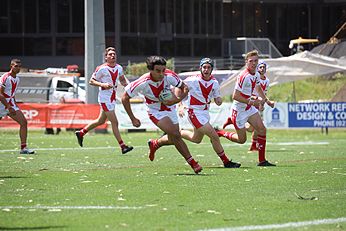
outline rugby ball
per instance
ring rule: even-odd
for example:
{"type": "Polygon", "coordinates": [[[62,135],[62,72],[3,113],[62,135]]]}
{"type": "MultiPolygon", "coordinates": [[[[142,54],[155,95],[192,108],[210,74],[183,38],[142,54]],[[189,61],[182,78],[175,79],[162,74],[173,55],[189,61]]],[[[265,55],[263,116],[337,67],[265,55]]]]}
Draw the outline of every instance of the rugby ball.
{"type": "Polygon", "coordinates": [[[164,101],[171,100],[173,98],[173,94],[171,90],[169,89],[164,89],[160,92],[159,96],[159,100],[162,102],[164,101]]]}

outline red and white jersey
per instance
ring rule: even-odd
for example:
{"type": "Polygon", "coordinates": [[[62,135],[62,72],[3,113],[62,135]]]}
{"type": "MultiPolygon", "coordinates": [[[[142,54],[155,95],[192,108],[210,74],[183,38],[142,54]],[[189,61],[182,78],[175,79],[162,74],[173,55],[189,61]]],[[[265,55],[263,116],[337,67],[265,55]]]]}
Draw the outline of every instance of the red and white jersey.
{"type": "MultiPolygon", "coordinates": [[[[265,79],[260,78],[259,81],[260,79],[260,85],[264,94],[267,95],[267,94],[269,87],[270,81],[265,75],[264,77],[265,79]]],[[[255,89],[253,93],[253,96],[257,96],[257,97],[259,96],[256,89],[255,89]]]]}
{"type": "MultiPolygon", "coordinates": [[[[259,78],[260,80],[260,76],[258,72],[254,73],[256,74],[252,74],[247,70],[249,69],[244,69],[237,78],[237,81],[234,89],[240,91],[242,96],[245,98],[250,98],[254,92],[255,86],[259,84],[260,83],[259,78]]],[[[233,105],[232,107],[236,109],[234,110],[241,111],[247,110],[251,107],[250,106],[244,103],[235,100],[233,101],[233,105]]]]}
{"type": "Polygon", "coordinates": [[[189,77],[184,80],[189,89],[188,99],[184,102],[186,103],[188,108],[190,109],[201,110],[209,110],[211,100],[214,98],[220,97],[220,87],[218,82],[212,75],[209,80],[205,80],[203,79],[201,74],[200,74],[193,76],[189,77]]]}
{"type": "Polygon", "coordinates": [[[137,80],[132,82],[125,87],[125,91],[131,98],[139,94],[141,94],[145,97],[145,101],[148,108],[149,113],[153,113],[156,111],[171,111],[176,105],[171,106],[167,106],[163,104],[159,101],[159,95],[163,89],[171,89],[171,87],[179,87],[182,85],[182,81],[177,74],[170,70],[166,69],[164,74],[164,78],[160,81],[154,81],[149,73],[144,74],[137,80]]]}
{"type": "Polygon", "coordinates": [[[107,89],[100,87],[99,88],[98,99],[99,103],[111,103],[115,101],[116,99],[116,92],[120,76],[124,75],[123,72],[123,67],[118,64],[117,64],[113,67],[109,66],[106,62],[96,68],[95,72],[93,73],[92,78],[99,82],[104,83],[108,83],[113,85],[113,88],[107,89]]]}
{"type": "Polygon", "coordinates": [[[15,106],[15,93],[18,87],[19,81],[19,77],[14,77],[10,75],[10,72],[7,72],[0,77],[0,85],[3,89],[4,87],[4,96],[9,104],[12,106],[15,106]]]}

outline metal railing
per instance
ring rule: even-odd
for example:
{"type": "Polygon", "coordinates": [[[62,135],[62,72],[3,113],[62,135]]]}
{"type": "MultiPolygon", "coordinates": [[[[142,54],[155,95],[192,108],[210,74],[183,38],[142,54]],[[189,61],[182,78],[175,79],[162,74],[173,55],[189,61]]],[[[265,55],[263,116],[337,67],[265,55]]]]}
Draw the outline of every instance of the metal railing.
{"type": "Polygon", "coordinates": [[[238,57],[236,58],[243,57],[248,52],[255,49],[259,51],[261,57],[264,58],[278,58],[283,56],[280,52],[270,40],[269,38],[254,38],[238,37],[240,38],[228,39],[230,40],[225,40],[226,52],[228,49],[228,53],[227,55],[231,57],[238,57]]]}
{"type": "MultiPolygon", "coordinates": [[[[188,71],[192,71],[199,70],[199,65],[200,59],[192,58],[174,58],[173,61],[173,67],[174,71],[178,73],[188,71]]],[[[229,70],[238,69],[244,65],[244,60],[230,57],[231,58],[219,58],[213,59],[214,61],[214,69],[223,70],[229,70]]]]}

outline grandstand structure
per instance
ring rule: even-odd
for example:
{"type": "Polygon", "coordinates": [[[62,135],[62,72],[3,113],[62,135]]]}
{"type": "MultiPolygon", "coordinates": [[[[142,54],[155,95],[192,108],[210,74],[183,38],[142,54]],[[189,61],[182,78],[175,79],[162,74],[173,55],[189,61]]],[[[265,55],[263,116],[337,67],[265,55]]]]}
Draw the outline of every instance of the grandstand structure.
{"type": "MultiPolygon", "coordinates": [[[[233,1],[225,0],[104,0],[105,46],[115,46],[119,57],[119,63],[125,66],[129,63],[144,62],[145,57],[155,54],[170,58],[174,58],[183,65],[188,59],[195,60],[207,56],[211,57],[217,60],[222,67],[236,66],[237,59],[233,45],[229,46],[236,38],[268,38],[283,56],[291,55],[287,43],[293,38],[301,37],[314,38],[318,37],[321,42],[326,42],[335,31],[346,21],[346,2],[342,0],[242,0],[233,1]]],[[[23,64],[29,68],[44,69],[49,66],[64,67],[70,64],[76,64],[84,71],[85,39],[85,16],[84,12],[86,0],[1,0],[0,23],[0,67],[7,70],[9,58],[17,57],[23,60],[23,64]]],[[[93,20],[96,29],[101,23],[97,20],[93,20]]],[[[312,46],[305,48],[310,50],[312,46]]]]}

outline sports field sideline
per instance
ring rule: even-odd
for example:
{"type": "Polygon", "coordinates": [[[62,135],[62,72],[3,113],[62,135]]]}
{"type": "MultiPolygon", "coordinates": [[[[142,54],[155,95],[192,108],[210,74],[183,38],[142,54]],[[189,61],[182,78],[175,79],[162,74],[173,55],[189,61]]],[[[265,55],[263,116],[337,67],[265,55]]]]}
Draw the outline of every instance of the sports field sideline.
{"type": "Polygon", "coordinates": [[[34,155],[18,155],[18,131],[0,129],[0,230],[219,230],[346,230],[346,152],[345,147],[346,129],[330,129],[328,135],[322,134],[320,130],[268,130],[267,158],[279,166],[261,168],[257,167],[257,153],[247,152],[250,143],[240,145],[221,139],[227,153],[233,160],[243,164],[240,169],[225,169],[213,150],[207,138],[199,145],[187,142],[195,158],[204,168],[200,175],[195,174],[173,147],[164,147],[158,150],[156,158],[152,163],[147,157],[147,139],[161,136],[157,132],[137,133],[122,133],[123,139],[136,148],[125,156],[121,154],[111,134],[90,134],[85,137],[84,148],[79,148],[73,132],[63,132],[59,135],[44,135],[42,131],[29,131],[29,146],[38,152],[34,155]]]}

